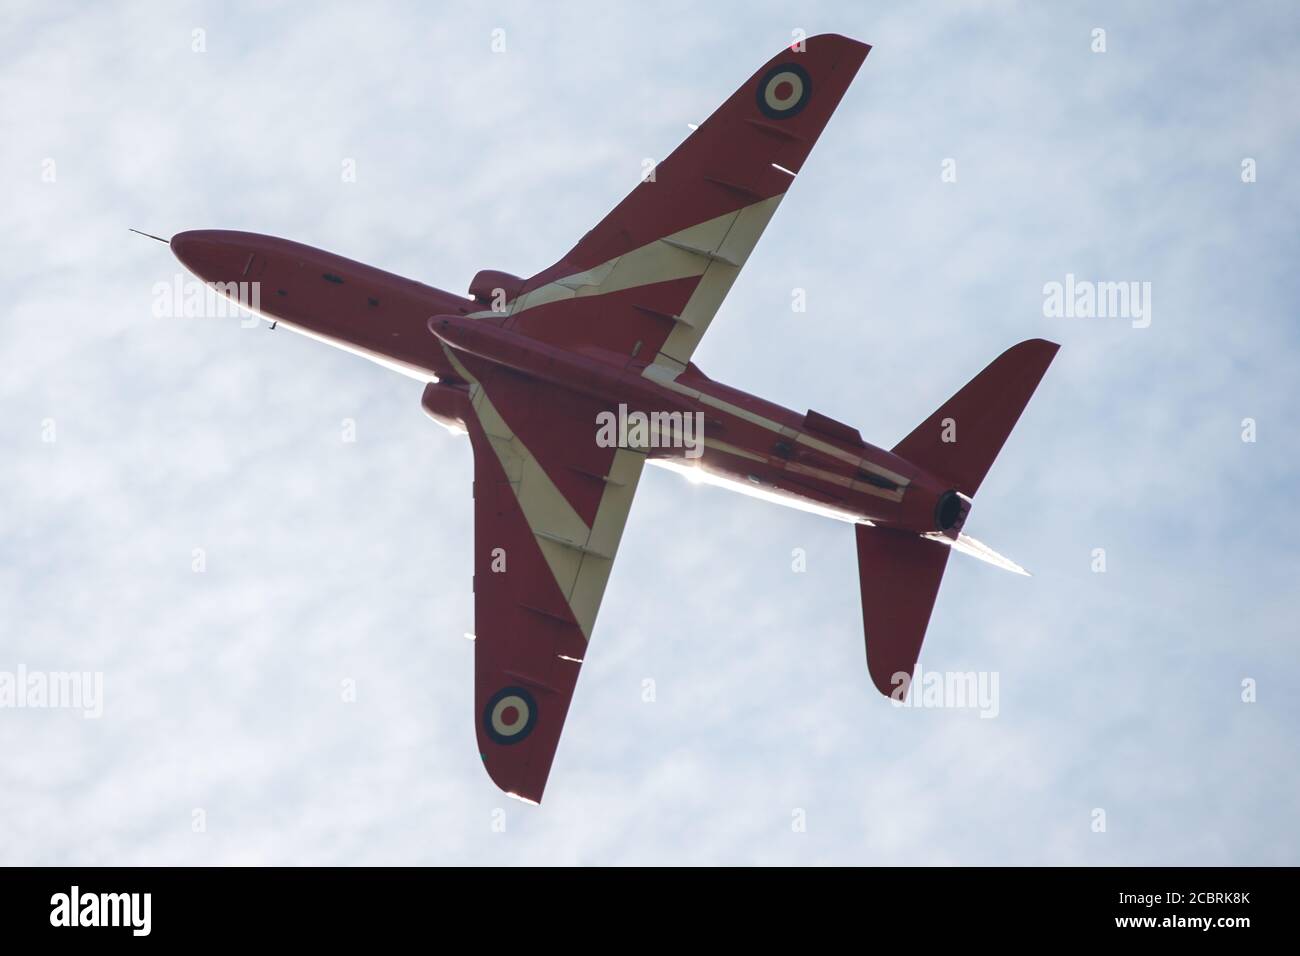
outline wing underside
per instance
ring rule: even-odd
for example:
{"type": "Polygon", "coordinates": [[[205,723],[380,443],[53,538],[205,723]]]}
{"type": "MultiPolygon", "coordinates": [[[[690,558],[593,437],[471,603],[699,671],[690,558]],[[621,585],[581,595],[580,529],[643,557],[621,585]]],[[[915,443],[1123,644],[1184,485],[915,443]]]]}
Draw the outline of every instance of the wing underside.
{"type": "MultiPolygon", "coordinates": [[[[595,400],[473,357],[448,352],[457,376],[470,389],[466,425],[474,445],[476,674],[476,714],[479,744],[487,772],[502,789],[525,800],[540,801],[644,462],[643,452],[596,446],[595,417],[605,409],[595,400]]],[[[557,263],[513,289],[502,309],[472,315],[550,345],[576,350],[614,364],[672,377],[685,370],[710,323],[870,48],[840,35],[822,35],[782,51],[757,72],[557,263]]]]}
{"type": "Polygon", "coordinates": [[[767,62],[556,264],[527,280],[501,312],[479,312],[533,337],[562,346],[596,348],[643,362],[654,362],[680,372],[686,366],[720,306],[869,51],[869,46],[839,35],[821,35],[806,39],[801,49],[787,48],[767,62]]]}
{"type": "Polygon", "coordinates": [[[474,446],[475,558],[475,704],[479,749],[490,777],[506,792],[534,803],[540,801],[645,459],[643,452],[596,446],[595,423],[599,403],[548,384],[458,355],[459,370],[469,383],[472,413],[466,423],[474,446]]]}

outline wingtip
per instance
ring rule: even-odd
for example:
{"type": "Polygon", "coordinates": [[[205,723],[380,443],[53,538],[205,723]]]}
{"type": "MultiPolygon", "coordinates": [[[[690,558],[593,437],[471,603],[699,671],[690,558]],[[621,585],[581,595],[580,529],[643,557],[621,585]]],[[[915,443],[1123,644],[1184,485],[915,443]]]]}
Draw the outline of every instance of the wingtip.
{"type": "Polygon", "coordinates": [[[1032,352],[1041,354],[1050,360],[1060,351],[1060,344],[1043,338],[1034,338],[1018,344],[1014,348],[1026,353],[1032,352]]]}
{"type": "MultiPolygon", "coordinates": [[[[855,54],[856,64],[860,65],[873,48],[871,44],[837,33],[826,33],[809,37],[804,40],[805,51],[812,51],[817,48],[829,45],[843,47],[843,53],[855,54]]],[[[792,44],[788,49],[794,49],[796,45],[792,44]]]]}
{"type": "Polygon", "coordinates": [[[833,32],[827,32],[806,38],[806,42],[811,43],[817,41],[834,41],[870,50],[872,45],[849,36],[833,32]]]}
{"type": "Polygon", "coordinates": [[[1011,347],[1014,349],[1050,349],[1053,353],[1060,348],[1060,344],[1040,337],[1024,340],[1011,347]]]}
{"type": "Polygon", "coordinates": [[[539,782],[536,774],[531,772],[527,762],[517,763],[512,759],[515,755],[505,752],[506,748],[495,747],[493,751],[489,751],[484,741],[480,740],[479,749],[484,768],[489,778],[496,787],[507,796],[525,803],[536,806],[541,804],[548,774],[543,774],[539,782]]]}

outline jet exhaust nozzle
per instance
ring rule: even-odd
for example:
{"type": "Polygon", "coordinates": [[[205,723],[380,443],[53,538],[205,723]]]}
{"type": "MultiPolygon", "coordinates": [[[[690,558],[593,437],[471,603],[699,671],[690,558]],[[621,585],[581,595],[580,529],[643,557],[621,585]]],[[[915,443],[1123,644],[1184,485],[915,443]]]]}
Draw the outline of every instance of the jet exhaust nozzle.
{"type": "Polygon", "coordinates": [[[940,495],[936,504],[935,513],[935,520],[936,530],[948,535],[954,536],[959,533],[969,513],[971,502],[957,491],[950,489],[940,495]]]}

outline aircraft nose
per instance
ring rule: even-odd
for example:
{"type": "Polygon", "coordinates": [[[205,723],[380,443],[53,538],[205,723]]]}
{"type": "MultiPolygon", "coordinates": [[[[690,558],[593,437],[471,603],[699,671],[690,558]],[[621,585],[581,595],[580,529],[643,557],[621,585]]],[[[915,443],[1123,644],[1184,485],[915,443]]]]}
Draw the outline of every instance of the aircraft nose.
{"type": "Polygon", "coordinates": [[[229,234],[220,230],[193,230],[175,234],[169,244],[174,255],[184,266],[201,279],[210,282],[238,281],[246,270],[251,251],[246,245],[232,240],[229,234]]]}

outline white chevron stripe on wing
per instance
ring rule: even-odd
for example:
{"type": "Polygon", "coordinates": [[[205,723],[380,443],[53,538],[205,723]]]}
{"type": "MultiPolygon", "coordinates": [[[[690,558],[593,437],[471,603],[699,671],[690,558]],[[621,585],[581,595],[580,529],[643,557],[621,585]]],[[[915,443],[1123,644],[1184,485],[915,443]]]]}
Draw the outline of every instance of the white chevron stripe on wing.
{"type": "Polygon", "coordinates": [[[451,349],[446,351],[457,372],[471,385],[471,405],[499,460],[542,553],[584,636],[589,640],[646,457],[644,453],[626,449],[617,450],[591,528],[580,517],[531,452],[513,432],[491,400],[484,386],[458,361],[451,349]]]}

